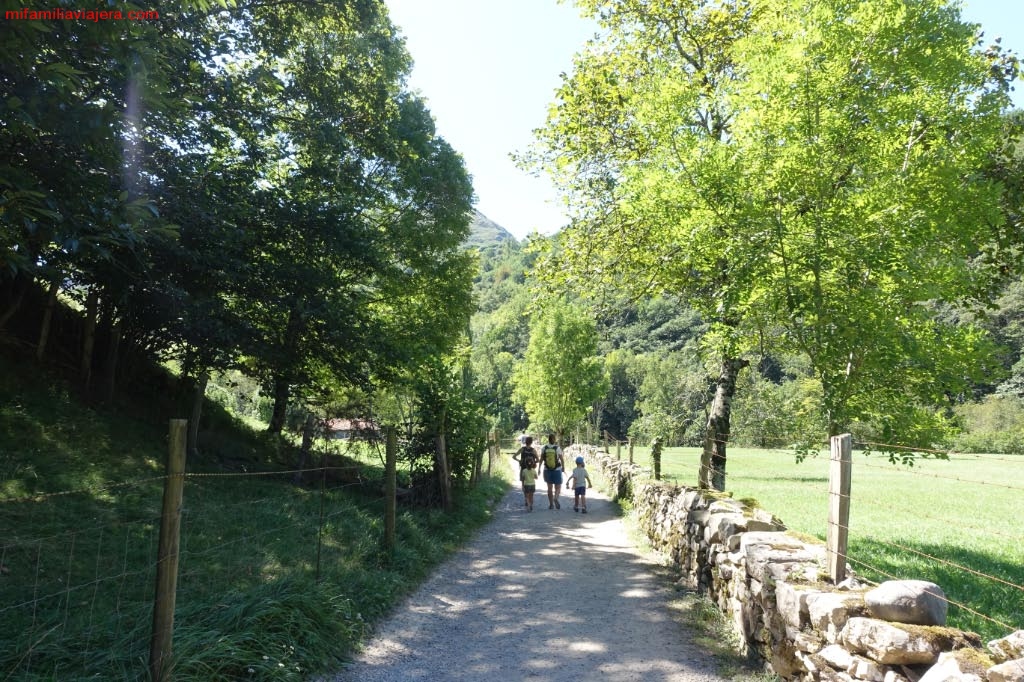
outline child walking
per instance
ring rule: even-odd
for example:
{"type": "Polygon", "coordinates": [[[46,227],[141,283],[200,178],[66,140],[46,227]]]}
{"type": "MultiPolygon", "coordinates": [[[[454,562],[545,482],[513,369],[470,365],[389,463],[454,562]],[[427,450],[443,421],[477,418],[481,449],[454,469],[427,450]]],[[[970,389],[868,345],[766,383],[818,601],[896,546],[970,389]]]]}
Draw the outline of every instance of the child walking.
{"type": "Polygon", "coordinates": [[[587,513],[586,500],[586,489],[593,486],[584,465],[584,459],[581,455],[575,458],[576,467],[569,478],[570,487],[574,489],[574,511],[578,512],[587,513]]]}
{"type": "Polygon", "coordinates": [[[536,486],[537,472],[535,468],[525,467],[520,469],[520,478],[524,495],[524,500],[527,511],[532,513],[533,507],[533,502],[536,486]]]}

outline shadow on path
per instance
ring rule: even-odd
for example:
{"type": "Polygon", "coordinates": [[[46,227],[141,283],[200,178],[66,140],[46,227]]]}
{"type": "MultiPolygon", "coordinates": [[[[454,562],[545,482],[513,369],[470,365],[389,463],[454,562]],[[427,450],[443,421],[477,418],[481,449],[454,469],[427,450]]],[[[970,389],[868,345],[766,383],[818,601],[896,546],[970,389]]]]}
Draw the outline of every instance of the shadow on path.
{"type": "Polygon", "coordinates": [[[539,488],[533,513],[525,510],[519,490],[511,491],[497,506],[494,518],[475,538],[440,567],[391,617],[383,622],[358,658],[332,679],[337,681],[440,680],[558,682],[572,680],[643,680],[647,682],[718,681],[713,658],[689,642],[689,632],[674,619],[668,605],[675,592],[658,573],[658,567],[641,556],[627,536],[616,507],[594,489],[588,491],[589,514],[573,513],[571,496],[561,496],[561,510],[547,510],[547,497],[539,488]]]}

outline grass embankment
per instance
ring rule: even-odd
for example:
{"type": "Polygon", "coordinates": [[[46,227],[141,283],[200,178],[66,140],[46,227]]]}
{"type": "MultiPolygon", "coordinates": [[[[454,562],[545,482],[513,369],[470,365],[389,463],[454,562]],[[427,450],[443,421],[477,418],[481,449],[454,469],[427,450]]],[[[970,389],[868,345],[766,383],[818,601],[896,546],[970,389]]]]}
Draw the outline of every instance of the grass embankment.
{"type": "MultiPolygon", "coordinates": [[[[455,513],[400,507],[395,555],[382,554],[383,506],[381,491],[382,466],[364,462],[358,479],[331,479],[322,494],[318,484],[294,485],[291,476],[268,473],[290,468],[293,455],[211,408],[203,458],[189,463],[184,493],[174,646],[176,671],[180,680],[308,679],[313,672],[330,670],[353,651],[368,624],[379,618],[490,515],[493,501],[508,489],[505,480],[486,480],[474,490],[460,490],[455,513]]],[[[137,396],[117,409],[90,409],[79,404],[57,379],[0,355],[0,517],[0,679],[146,679],[168,418],[186,413],[157,396],[137,396]]]]}
{"type": "MultiPolygon", "coordinates": [[[[952,455],[949,460],[918,460],[914,467],[891,465],[884,455],[854,452],[849,547],[850,564],[858,574],[876,582],[895,578],[929,580],[941,586],[949,598],[1013,629],[1024,628],[1024,541],[1019,520],[1024,518],[1024,456],[998,456],[952,455]]],[[[728,449],[727,488],[738,499],[749,498],[784,521],[790,530],[824,540],[827,529],[828,501],[828,453],[797,464],[791,451],[732,448],[728,449]]],[[[662,455],[662,477],[691,487],[696,482],[700,453],[698,448],[667,448],[662,455]]],[[[1007,628],[951,603],[949,625],[981,634],[986,640],[1007,635],[1007,628]]],[[[650,467],[650,448],[635,448],[633,461],[650,467]]]]}

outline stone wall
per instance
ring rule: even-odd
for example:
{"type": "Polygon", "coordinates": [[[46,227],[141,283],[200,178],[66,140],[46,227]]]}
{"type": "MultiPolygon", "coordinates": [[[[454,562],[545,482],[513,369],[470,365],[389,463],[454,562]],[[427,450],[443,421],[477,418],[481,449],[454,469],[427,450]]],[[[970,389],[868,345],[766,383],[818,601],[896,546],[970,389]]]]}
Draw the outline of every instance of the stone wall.
{"type": "Polygon", "coordinates": [[[679,581],[714,601],[735,628],[743,653],[759,658],[781,678],[806,682],[943,682],[947,680],[1002,682],[1024,682],[1024,630],[982,646],[979,636],[944,626],[947,604],[940,586],[922,581],[892,581],[870,588],[853,577],[836,586],[828,580],[825,545],[788,534],[781,522],[766,511],[748,508],[727,496],[652,481],[651,472],[587,446],[572,446],[567,453],[570,460],[582,453],[589,469],[602,477],[614,498],[631,498],[643,531],[654,548],[668,555],[683,577],[679,581]]]}

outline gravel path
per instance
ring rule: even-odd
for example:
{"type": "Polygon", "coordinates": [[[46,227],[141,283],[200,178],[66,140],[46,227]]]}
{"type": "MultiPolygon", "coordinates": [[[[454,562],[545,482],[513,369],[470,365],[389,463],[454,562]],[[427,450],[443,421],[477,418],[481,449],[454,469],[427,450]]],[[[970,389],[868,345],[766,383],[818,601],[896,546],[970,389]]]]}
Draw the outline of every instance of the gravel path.
{"type": "Polygon", "coordinates": [[[571,497],[561,496],[561,510],[547,510],[546,486],[539,485],[533,512],[525,511],[520,490],[511,491],[497,506],[494,519],[471,541],[446,562],[391,617],[383,622],[357,659],[331,680],[346,681],[453,680],[499,682],[510,680],[549,682],[598,680],[660,682],[712,682],[724,679],[718,676],[713,659],[689,641],[688,631],[674,619],[667,603],[677,596],[664,578],[656,574],[655,565],[635,548],[609,501],[594,489],[588,490],[589,514],[573,513],[571,497]]]}

